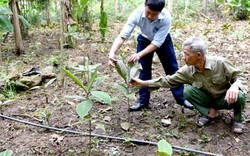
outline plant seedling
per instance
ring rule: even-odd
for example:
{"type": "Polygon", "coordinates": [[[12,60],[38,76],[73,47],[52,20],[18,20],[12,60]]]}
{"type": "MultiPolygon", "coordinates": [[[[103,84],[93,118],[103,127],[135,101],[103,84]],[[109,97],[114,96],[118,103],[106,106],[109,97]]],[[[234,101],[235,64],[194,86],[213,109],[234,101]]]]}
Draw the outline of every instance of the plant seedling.
{"type": "Polygon", "coordinates": [[[92,145],[91,136],[92,123],[91,121],[92,117],[90,113],[90,111],[92,108],[95,101],[101,102],[105,104],[111,105],[112,103],[111,97],[110,97],[108,93],[102,91],[96,90],[95,90],[97,86],[98,86],[104,81],[106,77],[97,77],[98,71],[98,66],[93,66],[96,68],[91,68],[89,67],[93,67],[88,64],[88,60],[87,63],[82,69],[86,69],[83,71],[87,74],[86,80],[86,84],[83,83],[83,81],[74,75],[69,71],[62,67],[61,66],[62,71],[78,85],[85,92],[85,96],[84,97],[80,96],[76,96],[82,100],[77,106],[76,108],[76,112],[80,117],[82,120],[87,118],[88,120],[89,118],[89,156],[91,155],[91,149],[92,145]]]}

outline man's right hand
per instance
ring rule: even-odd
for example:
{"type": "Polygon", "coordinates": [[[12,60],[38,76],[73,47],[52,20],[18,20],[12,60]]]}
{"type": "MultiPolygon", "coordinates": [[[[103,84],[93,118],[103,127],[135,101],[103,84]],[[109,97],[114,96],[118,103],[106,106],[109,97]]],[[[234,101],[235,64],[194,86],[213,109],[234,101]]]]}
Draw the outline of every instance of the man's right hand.
{"type": "Polygon", "coordinates": [[[112,57],[109,57],[108,65],[111,67],[112,67],[116,66],[114,64],[114,62],[117,62],[117,60],[112,57]]]}
{"type": "Polygon", "coordinates": [[[132,78],[130,81],[131,85],[134,86],[143,87],[147,87],[148,85],[147,81],[144,81],[140,79],[136,78],[132,78]]]}

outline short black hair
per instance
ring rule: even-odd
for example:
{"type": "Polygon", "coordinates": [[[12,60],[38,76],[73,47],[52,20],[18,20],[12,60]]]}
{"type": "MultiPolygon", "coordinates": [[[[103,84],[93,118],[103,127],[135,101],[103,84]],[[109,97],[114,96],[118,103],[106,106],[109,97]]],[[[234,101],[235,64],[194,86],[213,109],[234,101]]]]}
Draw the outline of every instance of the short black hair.
{"type": "Polygon", "coordinates": [[[165,5],[165,0],[145,0],[145,6],[148,6],[149,9],[154,11],[161,12],[165,5]]]}

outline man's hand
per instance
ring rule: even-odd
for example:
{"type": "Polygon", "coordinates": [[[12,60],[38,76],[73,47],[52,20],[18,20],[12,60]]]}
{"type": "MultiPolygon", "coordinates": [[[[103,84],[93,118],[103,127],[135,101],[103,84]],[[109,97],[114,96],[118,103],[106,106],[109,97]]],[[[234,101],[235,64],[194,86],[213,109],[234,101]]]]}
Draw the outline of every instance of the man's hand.
{"type": "Polygon", "coordinates": [[[134,86],[143,87],[147,87],[148,85],[147,81],[144,81],[140,79],[136,78],[132,78],[130,81],[131,85],[134,86]]]}
{"type": "Polygon", "coordinates": [[[114,62],[117,62],[117,60],[112,57],[109,57],[108,64],[110,67],[114,67],[114,65],[115,67],[114,62]]]}
{"type": "Polygon", "coordinates": [[[135,62],[139,60],[141,58],[140,53],[135,54],[131,55],[129,59],[128,58],[128,62],[135,62]]]}
{"type": "Polygon", "coordinates": [[[231,104],[236,102],[238,99],[239,90],[238,86],[231,86],[227,91],[225,98],[225,99],[227,102],[227,103],[231,104]]]}

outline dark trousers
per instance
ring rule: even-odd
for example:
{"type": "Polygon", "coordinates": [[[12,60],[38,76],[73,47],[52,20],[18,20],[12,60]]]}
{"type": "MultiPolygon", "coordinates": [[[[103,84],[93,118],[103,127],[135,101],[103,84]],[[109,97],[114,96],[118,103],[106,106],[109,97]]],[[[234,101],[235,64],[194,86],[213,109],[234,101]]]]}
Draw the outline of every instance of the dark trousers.
{"type": "MultiPolygon", "coordinates": [[[[175,54],[174,49],[174,48],[170,34],[169,33],[161,47],[157,48],[155,52],[156,52],[159,58],[164,69],[166,75],[171,75],[175,73],[178,69],[178,65],[175,54]]],[[[143,80],[148,80],[152,79],[152,63],[154,52],[152,52],[141,58],[140,57],[139,63],[141,63],[143,69],[140,73],[139,78],[143,80]]],[[[178,104],[183,104],[183,103],[185,99],[183,95],[184,84],[177,88],[172,88],[171,91],[175,99],[178,104]]],[[[150,94],[147,87],[146,87],[139,89],[139,95],[140,97],[138,102],[144,104],[149,104],[150,94]]],[[[137,53],[141,52],[144,49],[152,42],[141,35],[140,34],[137,38],[138,43],[137,46],[137,53]]]]}

